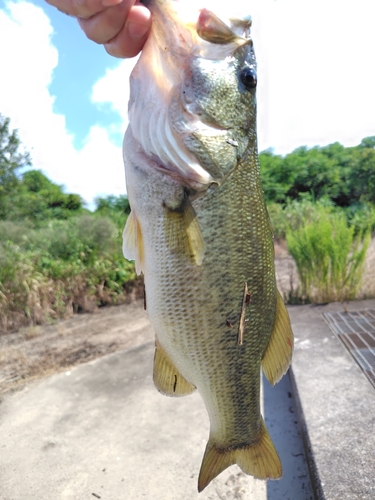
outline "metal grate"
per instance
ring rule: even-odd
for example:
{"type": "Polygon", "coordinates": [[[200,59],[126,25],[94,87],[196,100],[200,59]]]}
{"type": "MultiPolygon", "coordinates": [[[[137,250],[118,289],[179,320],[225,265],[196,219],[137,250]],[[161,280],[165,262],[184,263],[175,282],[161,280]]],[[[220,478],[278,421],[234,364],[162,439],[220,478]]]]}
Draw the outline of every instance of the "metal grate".
{"type": "Polygon", "coordinates": [[[323,313],[324,318],[332,330],[345,345],[375,388],[375,308],[362,311],[342,312],[333,312],[323,313]]]}

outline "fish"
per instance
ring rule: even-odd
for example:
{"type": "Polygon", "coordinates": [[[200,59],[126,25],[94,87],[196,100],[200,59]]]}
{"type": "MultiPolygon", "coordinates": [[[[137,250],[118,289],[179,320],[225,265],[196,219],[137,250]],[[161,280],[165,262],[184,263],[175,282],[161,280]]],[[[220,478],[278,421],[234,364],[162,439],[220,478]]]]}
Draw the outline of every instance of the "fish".
{"type": "Polygon", "coordinates": [[[124,140],[124,158],[128,196],[131,209],[123,234],[123,253],[127,259],[135,260],[136,272],[144,275],[147,311],[155,333],[155,351],[153,377],[156,388],[166,396],[186,396],[197,390],[203,399],[210,421],[210,431],[198,479],[198,492],[202,491],[214,478],[235,463],[246,473],[261,479],[276,479],[282,477],[282,465],[261,413],[260,404],[261,369],[272,385],[279,381],[290,365],[293,348],[293,335],[287,310],[276,285],[272,229],[262,189],[257,148],[256,111],[257,66],[251,34],[251,16],[225,17],[202,5],[189,9],[187,2],[175,0],[149,0],[144,2],[151,10],[152,22],[151,32],[130,78],[129,123],[124,140]]]}

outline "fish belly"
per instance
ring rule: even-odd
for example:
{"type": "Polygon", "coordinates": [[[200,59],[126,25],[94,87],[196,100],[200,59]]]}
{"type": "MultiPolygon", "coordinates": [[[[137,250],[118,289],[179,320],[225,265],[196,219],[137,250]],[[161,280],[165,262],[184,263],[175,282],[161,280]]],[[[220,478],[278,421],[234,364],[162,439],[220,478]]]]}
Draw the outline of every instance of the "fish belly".
{"type": "MultiPolygon", "coordinates": [[[[204,253],[201,265],[171,242],[170,228],[166,221],[170,215],[168,207],[182,198],[185,188],[178,182],[152,168],[143,168],[128,162],[126,174],[129,198],[141,230],[144,250],[144,272],[148,314],[156,334],[157,344],[167,355],[178,373],[200,392],[208,411],[211,427],[207,454],[213,446],[218,450],[242,450],[256,445],[266,431],[260,412],[260,378],[261,360],[269,343],[275,321],[277,296],[270,225],[259,183],[257,164],[242,165],[220,186],[210,189],[193,203],[203,238],[204,253]],[[241,339],[239,334],[242,323],[243,329],[241,339]]],[[[240,463],[232,452],[232,457],[220,464],[208,456],[210,472],[201,481],[200,490],[222,469],[235,462],[240,463]]],[[[261,478],[263,472],[250,471],[261,478]]],[[[272,477],[272,473],[265,472],[266,477],[272,477]]]]}

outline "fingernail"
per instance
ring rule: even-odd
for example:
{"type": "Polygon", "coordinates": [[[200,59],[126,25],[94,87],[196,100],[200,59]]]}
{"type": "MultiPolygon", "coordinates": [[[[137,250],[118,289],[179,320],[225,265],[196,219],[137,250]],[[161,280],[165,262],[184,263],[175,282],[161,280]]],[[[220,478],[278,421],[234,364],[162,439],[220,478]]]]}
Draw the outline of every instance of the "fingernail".
{"type": "Polygon", "coordinates": [[[102,4],[103,7],[109,7],[114,6],[119,4],[124,0],[102,0],[101,4],[102,4]]]}
{"type": "Polygon", "coordinates": [[[142,24],[137,24],[132,22],[128,24],[128,32],[132,38],[141,38],[145,36],[149,29],[149,26],[146,26],[142,24]]]}

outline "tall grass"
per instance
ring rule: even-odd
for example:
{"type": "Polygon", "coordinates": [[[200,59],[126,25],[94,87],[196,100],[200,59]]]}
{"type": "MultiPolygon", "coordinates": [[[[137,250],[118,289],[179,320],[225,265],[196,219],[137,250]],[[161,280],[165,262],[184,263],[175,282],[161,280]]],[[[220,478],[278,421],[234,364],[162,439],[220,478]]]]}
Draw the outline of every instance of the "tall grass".
{"type": "Polygon", "coordinates": [[[101,305],[122,303],[128,300],[128,293],[138,285],[133,264],[123,258],[121,250],[121,228],[108,218],[89,215],[84,215],[73,219],[62,221],[50,221],[43,227],[35,229],[26,224],[19,222],[0,221],[0,332],[15,330],[24,325],[44,323],[68,316],[74,312],[91,311],[101,305]]]}
{"type": "Polygon", "coordinates": [[[370,242],[370,232],[365,230],[359,231],[353,226],[348,226],[347,220],[343,213],[334,211],[329,207],[320,206],[316,208],[310,219],[296,229],[287,228],[286,236],[289,252],[295,260],[301,284],[301,293],[303,300],[321,303],[354,299],[360,285],[366,252],[370,242]]]}
{"type": "Polygon", "coordinates": [[[345,208],[337,207],[327,198],[322,198],[317,201],[312,200],[310,196],[306,196],[301,200],[296,200],[288,202],[285,206],[275,203],[271,203],[267,206],[273,228],[275,238],[279,240],[284,240],[288,231],[294,231],[319,218],[321,209],[328,213],[339,213],[346,218],[348,225],[354,228],[355,235],[368,231],[375,233],[375,205],[368,203],[358,203],[345,208]]]}
{"type": "Polygon", "coordinates": [[[30,323],[41,323],[48,314],[50,301],[49,298],[51,286],[50,280],[36,269],[33,265],[28,255],[23,252],[18,246],[9,241],[4,244],[0,245],[0,330],[10,330],[15,329],[22,325],[30,323]]]}

